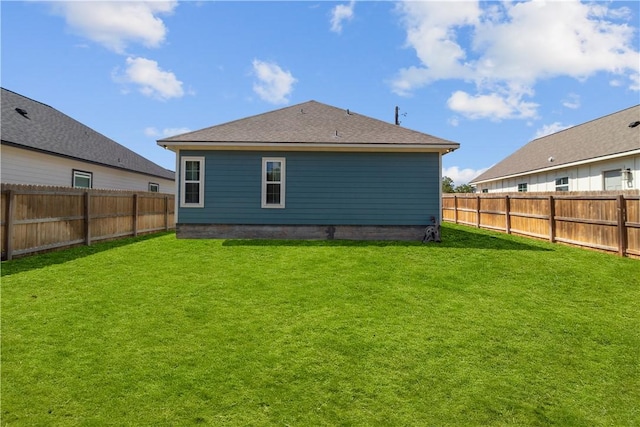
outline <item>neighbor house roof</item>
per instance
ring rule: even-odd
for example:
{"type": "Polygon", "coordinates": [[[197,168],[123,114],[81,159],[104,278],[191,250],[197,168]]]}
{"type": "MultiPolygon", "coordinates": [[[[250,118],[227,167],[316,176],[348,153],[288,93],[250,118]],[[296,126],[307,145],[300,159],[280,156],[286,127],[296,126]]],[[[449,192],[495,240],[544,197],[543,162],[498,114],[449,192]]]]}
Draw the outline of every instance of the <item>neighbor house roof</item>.
{"type": "Polygon", "coordinates": [[[629,126],[640,120],[640,104],[621,111],[533,140],[471,181],[473,184],[536,172],[567,167],[573,164],[603,159],[636,152],[640,153],[640,126],[629,126]]]}
{"type": "Polygon", "coordinates": [[[207,128],[160,140],[157,143],[172,149],[220,148],[249,149],[268,147],[275,150],[333,149],[374,150],[407,150],[448,152],[460,148],[457,143],[358,114],[352,111],[338,108],[314,101],[303,103],[207,128]]]}
{"type": "Polygon", "coordinates": [[[106,166],[173,180],[176,174],[158,165],[53,108],[47,105],[3,88],[1,88],[1,143],[18,147],[106,166]]]}

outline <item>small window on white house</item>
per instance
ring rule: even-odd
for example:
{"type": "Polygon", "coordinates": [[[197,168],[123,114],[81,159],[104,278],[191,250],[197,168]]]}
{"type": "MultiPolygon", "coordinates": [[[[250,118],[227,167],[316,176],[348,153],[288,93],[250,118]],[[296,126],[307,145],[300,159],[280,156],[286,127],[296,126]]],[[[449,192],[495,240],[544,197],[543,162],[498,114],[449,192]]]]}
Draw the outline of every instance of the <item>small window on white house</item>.
{"type": "Polygon", "coordinates": [[[90,172],[73,169],[72,184],[74,188],[92,188],[92,177],[94,175],[90,172]]]}
{"type": "Polygon", "coordinates": [[[199,157],[185,156],[181,158],[181,170],[180,207],[204,207],[204,169],[205,161],[204,157],[199,157]]]}
{"type": "Polygon", "coordinates": [[[487,193],[490,191],[486,188],[484,189],[482,189],[482,193],[487,193]]]}
{"type": "Polygon", "coordinates": [[[528,184],[526,183],[521,183],[519,184],[518,185],[518,192],[527,192],[528,190],[528,184]]]}
{"type": "Polygon", "coordinates": [[[555,181],[555,190],[558,191],[569,191],[569,178],[567,177],[563,177],[561,178],[557,178],[555,181]]]}
{"type": "Polygon", "coordinates": [[[262,208],[285,208],[285,158],[263,158],[262,169],[262,208]]]}
{"type": "Polygon", "coordinates": [[[159,192],[159,187],[161,186],[157,183],[149,182],[148,187],[148,191],[151,192],[159,192]]]}

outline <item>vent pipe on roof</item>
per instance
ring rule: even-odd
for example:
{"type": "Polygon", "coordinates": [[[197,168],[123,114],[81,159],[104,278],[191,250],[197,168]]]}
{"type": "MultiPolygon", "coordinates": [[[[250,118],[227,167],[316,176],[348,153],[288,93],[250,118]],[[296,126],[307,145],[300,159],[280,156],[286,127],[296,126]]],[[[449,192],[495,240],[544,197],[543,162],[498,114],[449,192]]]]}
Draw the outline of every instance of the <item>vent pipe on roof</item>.
{"type": "Polygon", "coordinates": [[[15,111],[19,113],[22,116],[28,119],[31,119],[27,116],[28,112],[27,111],[21,108],[15,108],[15,111]]]}

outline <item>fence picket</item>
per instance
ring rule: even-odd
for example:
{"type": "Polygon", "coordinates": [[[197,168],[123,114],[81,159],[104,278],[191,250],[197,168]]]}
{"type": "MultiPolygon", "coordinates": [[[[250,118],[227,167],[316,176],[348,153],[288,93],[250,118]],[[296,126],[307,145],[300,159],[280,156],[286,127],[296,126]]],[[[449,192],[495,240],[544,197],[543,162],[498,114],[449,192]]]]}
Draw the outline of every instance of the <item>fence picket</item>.
{"type": "Polygon", "coordinates": [[[497,196],[493,194],[443,194],[443,221],[470,225],[480,228],[496,230],[510,234],[517,234],[549,240],[551,242],[563,242],[595,249],[617,252],[621,256],[640,255],[640,191],[633,190],[620,192],[542,193],[515,193],[497,196]],[[504,209],[498,204],[501,199],[504,209]],[[474,218],[473,222],[469,221],[470,215],[474,218]],[[467,220],[459,220],[460,215],[467,220]]]}
{"type": "Polygon", "coordinates": [[[61,248],[82,244],[90,245],[95,241],[134,236],[144,233],[168,230],[175,227],[174,196],[166,194],[109,190],[83,189],[7,184],[2,183],[3,214],[2,259],[11,259],[15,256],[61,248]]]}

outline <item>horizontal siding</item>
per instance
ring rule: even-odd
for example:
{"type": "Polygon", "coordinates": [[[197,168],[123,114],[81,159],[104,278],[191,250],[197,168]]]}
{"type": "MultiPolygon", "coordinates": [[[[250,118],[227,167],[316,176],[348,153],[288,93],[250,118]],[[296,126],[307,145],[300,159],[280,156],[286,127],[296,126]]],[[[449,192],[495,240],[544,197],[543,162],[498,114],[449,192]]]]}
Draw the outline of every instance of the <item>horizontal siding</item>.
{"type": "Polygon", "coordinates": [[[19,148],[2,144],[1,149],[1,179],[4,183],[71,187],[73,169],[85,171],[93,173],[93,189],[112,189],[132,191],[148,191],[149,182],[160,184],[160,193],[174,194],[175,190],[174,181],[98,165],[94,164],[19,148]]]}
{"type": "Polygon", "coordinates": [[[439,153],[332,153],[285,152],[279,153],[257,152],[203,151],[181,151],[180,156],[205,156],[205,208],[179,208],[178,223],[191,224],[230,224],[349,225],[425,225],[431,223],[431,217],[439,218],[439,153]],[[286,205],[285,209],[261,208],[261,174],[263,157],[284,157],[286,161],[286,205]]]}

